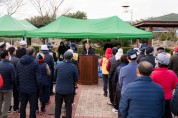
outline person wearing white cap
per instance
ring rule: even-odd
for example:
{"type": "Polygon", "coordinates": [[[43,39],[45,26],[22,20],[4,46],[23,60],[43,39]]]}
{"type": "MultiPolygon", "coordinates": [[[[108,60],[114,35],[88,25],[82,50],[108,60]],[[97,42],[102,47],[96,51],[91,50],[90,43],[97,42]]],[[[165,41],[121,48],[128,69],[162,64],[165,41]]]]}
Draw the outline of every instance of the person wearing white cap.
{"type": "Polygon", "coordinates": [[[9,44],[11,43],[6,42],[6,50],[7,50],[11,47],[13,46],[9,44]]]}
{"type": "MultiPolygon", "coordinates": [[[[45,61],[49,66],[51,72],[50,77],[50,81],[53,73],[54,75],[54,62],[53,57],[49,54],[49,50],[47,45],[41,45],[41,53],[45,54],[44,55],[44,59],[45,61]]],[[[52,95],[54,93],[50,93],[50,85],[51,87],[52,85],[51,86],[49,82],[49,93],[46,93],[46,103],[48,103],[50,99],[50,94],[52,95]]]]}
{"type": "Polygon", "coordinates": [[[26,45],[27,45],[26,41],[22,41],[24,40],[20,41],[20,49],[18,49],[16,53],[16,57],[20,58],[25,55],[26,55],[26,45]]]}
{"type": "Polygon", "coordinates": [[[170,106],[170,102],[172,97],[172,93],[175,88],[176,88],[177,78],[176,74],[171,70],[168,69],[169,62],[170,60],[169,61],[169,56],[165,53],[159,53],[156,58],[156,59],[158,63],[158,68],[155,68],[151,75],[152,80],[156,83],[157,83],[162,86],[163,90],[164,90],[165,102],[165,111],[164,118],[172,118],[172,116],[170,106]]]}

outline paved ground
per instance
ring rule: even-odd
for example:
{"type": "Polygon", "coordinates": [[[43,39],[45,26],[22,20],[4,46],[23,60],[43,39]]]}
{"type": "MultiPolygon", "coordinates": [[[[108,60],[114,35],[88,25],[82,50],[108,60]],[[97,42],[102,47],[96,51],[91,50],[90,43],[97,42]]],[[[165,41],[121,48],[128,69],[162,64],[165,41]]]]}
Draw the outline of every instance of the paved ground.
{"type": "MultiPolygon", "coordinates": [[[[102,86],[103,84],[101,79],[99,79],[99,84],[97,85],[78,85],[77,94],[75,98],[75,104],[73,108],[73,118],[117,118],[117,114],[111,112],[112,107],[108,105],[107,104],[108,98],[103,96],[103,91],[102,86]]],[[[49,111],[53,111],[54,107],[54,95],[53,97],[52,95],[50,104],[46,106],[48,107],[45,109],[47,110],[46,114],[43,115],[37,114],[37,118],[54,118],[54,115],[49,115],[49,111]]],[[[19,118],[19,114],[17,113],[9,113],[8,118],[19,118]]],[[[29,113],[29,108],[27,108],[27,116],[29,113]]],[[[63,109],[63,115],[65,111],[63,109]]]]}

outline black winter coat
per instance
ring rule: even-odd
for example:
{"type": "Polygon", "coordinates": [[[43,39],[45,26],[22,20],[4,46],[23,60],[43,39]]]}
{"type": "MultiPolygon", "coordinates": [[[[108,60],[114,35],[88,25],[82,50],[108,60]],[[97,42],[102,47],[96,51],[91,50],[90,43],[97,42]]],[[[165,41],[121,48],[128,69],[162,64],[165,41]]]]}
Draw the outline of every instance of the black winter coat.
{"type": "MultiPolygon", "coordinates": [[[[88,55],[95,55],[95,52],[93,48],[89,48],[88,53],[88,55]]],[[[86,54],[85,55],[87,54],[87,50],[84,48],[82,52],[82,54],[86,54]]]]}
{"type": "Polygon", "coordinates": [[[118,84],[116,83],[115,82],[115,78],[117,71],[116,72],[117,67],[121,64],[120,60],[118,60],[115,62],[114,63],[110,69],[109,76],[113,84],[118,84]]]}
{"type": "Polygon", "coordinates": [[[42,78],[40,77],[39,66],[38,61],[37,63],[34,59],[34,57],[28,55],[24,55],[26,56],[21,57],[20,61],[18,62],[16,66],[17,70],[16,85],[20,92],[27,93],[32,93],[37,92],[38,88],[38,79],[42,78]]]}
{"type": "Polygon", "coordinates": [[[153,66],[154,68],[156,64],[155,61],[155,57],[152,55],[147,55],[139,60],[141,61],[139,62],[145,61],[150,62],[153,66]]]}
{"type": "Polygon", "coordinates": [[[177,83],[176,89],[171,101],[171,110],[174,115],[178,116],[178,85],[177,83]]]}
{"type": "Polygon", "coordinates": [[[178,78],[178,54],[173,54],[175,55],[171,56],[169,65],[169,69],[174,71],[178,78]]]}

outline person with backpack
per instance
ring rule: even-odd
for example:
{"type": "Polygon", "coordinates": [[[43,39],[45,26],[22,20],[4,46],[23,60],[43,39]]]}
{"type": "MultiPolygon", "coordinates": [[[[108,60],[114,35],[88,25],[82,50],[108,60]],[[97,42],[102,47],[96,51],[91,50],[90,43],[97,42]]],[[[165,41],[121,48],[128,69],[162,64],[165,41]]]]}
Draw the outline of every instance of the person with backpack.
{"type": "Polygon", "coordinates": [[[50,77],[50,83],[49,91],[50,92],[46,93],[46,101],[47,99],[46,103],[49,103],[50,101],[50,93],[52,96],[53,92],[52,89],[53,91],[52,85],[53,87],[53,82],[51,82],[52,81],[51,77],[52,79],[54,72],[54,62],[53,57],[49,54],[49,50],[47,45],[41,45],[41,50],[40,51],[43,55],[44,53],[44,60],[49,66],[51,72],[50,77]],[[51,86],[51,90],[50,88],[51,86]]]}

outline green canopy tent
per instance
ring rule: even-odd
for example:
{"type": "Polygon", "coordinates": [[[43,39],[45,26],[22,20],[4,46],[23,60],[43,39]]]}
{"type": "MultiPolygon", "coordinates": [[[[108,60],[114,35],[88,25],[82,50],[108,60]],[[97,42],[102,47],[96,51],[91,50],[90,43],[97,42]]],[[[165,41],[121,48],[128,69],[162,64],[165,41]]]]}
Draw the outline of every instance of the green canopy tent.
{"type": "Polygon", "coordinates": [[[43,27],[36,30],[31,31],[27,32],[27,37],[31,37],[50,38],[80,38],[99,39],[107,39],[118,38],[122,39],[137,38],[152,38],[153,36],[154,35],[150,32],[147,32],[136,28],[130,25],[122,20],[116,16],[106,18],[96,19],[76,19],[63,16],[60,17],[51,23],[43,27]]]}
{"type": "Polygon", "coordinates": [[[14,18],[13,18],[9,15],[4,15],[4,16],[0,18],[0,37],[21,37],[25,36],[27,31],[33,30],[37,29],[37,28],[28,22],[29,21],[23,20],[18,20],[14,18]]]}
{"type": "Polygon", "coordinates": [[[36,27],[29,22],[30,21],[24,20],[18,20],[21,25],[25,28],[28,30],[26,31],[29,31],[37,29],[37,27],[36,27]]]}

